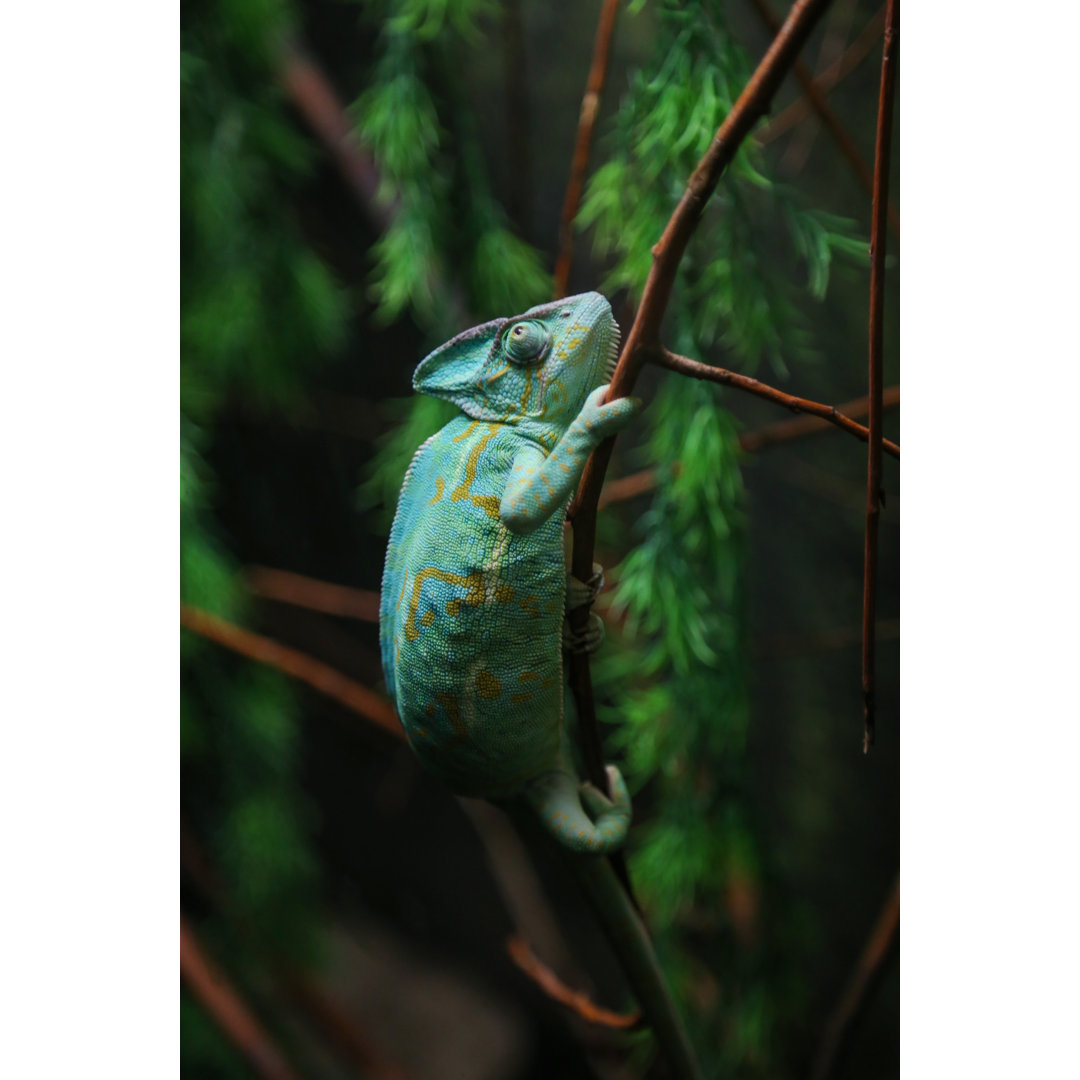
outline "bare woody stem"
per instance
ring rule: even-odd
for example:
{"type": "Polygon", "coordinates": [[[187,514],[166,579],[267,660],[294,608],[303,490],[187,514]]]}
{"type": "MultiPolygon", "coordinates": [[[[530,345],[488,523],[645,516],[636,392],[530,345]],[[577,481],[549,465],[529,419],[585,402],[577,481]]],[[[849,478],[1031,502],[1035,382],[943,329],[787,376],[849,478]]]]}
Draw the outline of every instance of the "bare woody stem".
{"type": "MultiPolygon", "coordinates": [[[[813,80],[814,86],[823,93],[827,93],[861,64],[882,35],[885,9],[884,4],[837,60],[820,71],[813,80]]],[[[774,141],[803,120],[814,110],[810,102],[805,96],[796,100],[768,121],[757,135],[758,141],[764,144],[774,141]]]]}
{"type": "Polygon", "coordinates": [[[870,400],[865,541],[862,664],[862,687],[864,710],[864,753],[868,751],[875,738],[875,625],[878,552],[878,524],[881,495],[882,419],[883,376],[882,371],[886,230],[895,72],[895,54],[899,37],[899,0],[888,0],[885,25],[875,152],[875,164],[872,215],[869,320],[869,355],[868,396],[870,400]]]}
{"type": "Polygon", "coordinates": [[[181,914],[180,923],[180,967],[182,979],[228,1039],[243,1054],[261,1080],[299,1080],[298,1075],[286,1060],[227,977],[209,958],[194,932],[181,914]]]}
{"type": "Polygon", "coordinates": [[[898,874],[890,893],[854,966],[842,995],[829,1019],[818,1047],[810,1074],[811,1080],[830,1080],[836,1073],[855,1027],[884,971],[886,962],[898,937],[900,913],[900,880],[898,874]]]}
{"type": "MultiPolygon", "coordinates": [[[[865,442],[869,436],[869,430],[840,411],[837,407],[794,396],[762,383],[754,378],[702,363],[671,352],[663,348],[657,348],[651,351],[651,355],[662,367],[692,377],[734,387],[783,406],[797,413],[808,413],[838,427],[865,442]]],[[[898,444],[883,439],[882,446],[894,457],[899,459],[900,451],[898,444]]]]}
{"type": "MultiPolygon", "coordinates": [[[[850,134],[823,92],[817,85],[811,72],[801,60],[795,60],[794,73],[805,96],[868,194],[873,191],[873,177],[869,165],[855,144],[850,134]]],[[[775,33],[779,24],[777,18],[765,0],[752,0],[766,25],[775,33]]],[[[891,205],[889,211],[889,223],[895,233],[899,234],[899,215],[891,205]]]]}
{"type": "Polygon", "coordinates": [[[246,572],[248,586],[252,593],[264,598],[336,616],[352,618],[367,622],[379,622],[379,593],[322,581],[284,570],[251,565],[246,572]]]}
{"type": "Polygon", "coordinates": [[[241,628],[217,616],[181,603],[180,617],[181,625],[202,636],[251,659],[278,669],[340,703],[350,710],[363,716],[396,738],[403,739],[404,735],[396,714],[391,704],[367,688],[320,661],[263,636],[241,628]]]}
{"type": "Polygon", "coordinates": [[[590,1023],[604,1027],[625,1030],[637,1027],[641,1021],[641,1014],[637,1012],[626,1014],[617,1013],[597,1005],[584,993],[570,989],[533,952],[526,941],[518,935],[510,935],[506,942],[507,953],[518,968],[540,987],[546,995],[573,1011],[580,1017],[590,1023]]]}
{"type": "MultiPolygon", "coordinates": [[[[833,429],[833,425],[817,416],[812,415],[776,422],[745,433],[739,437],[739,448],[750,453],[770,446],[833,429]]],[[[605,483],[598,503],[600,510],[613,503],[634,497],[653,489],[657,482],[657,469],[648,468],[605,483]]],[[[865,396],[835,407],[837,411],[852,418],[867,414],[870,402],[865,396]]],[[[883,394],[883,407],[890,408],[900,405],[900,386],[886,388],[883,394]]]]}
{"type": "Polygon", "coordinates": [[[619,0],[604,0],[597,26],[592,61],[582,102],[569,180],[564,199],[559,228],[559,249],[554,274],[553,298],[558,299],[566,295],[573,253],[573,223],[578,211],[602,89],[605,83],[611,44],[619,0]]]}
{"type": "MultiPolygon", "coordinates": [[[[653,248],[653,261],[636,316],[625,342],[607,395],[608,401],[630,393],[646,357],[646,347],[658,346],[660,323],[665,313],[680,261],[721,176],[756,122],[765,114],[776,91],[800,49],[828,5],[829,0],[796,0],[785,22],[695,170],[658,243],[653,248]]],[[[571,572],[582,581],[591,577],[595,539],[597,502],[613,444],[607,439],[590,458],[569,513],[575,530],[571,572]]],[[[577,703],[583,756],[591,782],[608,791],[587,657],[571,653],[569,679],[577,703]]],[[[569,616],[580,630],[587,619],[587,611],[579,609],[569,616]]]]}

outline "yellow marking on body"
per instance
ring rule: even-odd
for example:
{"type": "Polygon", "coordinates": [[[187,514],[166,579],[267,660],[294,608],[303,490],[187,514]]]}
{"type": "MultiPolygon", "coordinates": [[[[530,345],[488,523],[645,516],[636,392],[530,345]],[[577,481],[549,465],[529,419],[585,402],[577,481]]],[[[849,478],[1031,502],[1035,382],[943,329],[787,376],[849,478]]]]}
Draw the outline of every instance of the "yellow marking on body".
{"type": "MultiPolygon", "coordinates": [[[[487,444],[498,434],[499,425],[489,423],[486,434],[478,439],[472,448],[466,463],[464,479],[451,493],[451,500],[455,502],[468,498],[475,505],[482,509],[487,515],[495,520],[499,519],[499,502],[494,496],[477,496],[471,494],[471,488],[475,480],[480,457],[487,444]]],[[[474,428],[479,425],[474,421],[469,428],[474,428]]]]}
{"type": "Polygon", "coordinates": [[[431,626],[435,620],[435,614],[433,610],[429,610],[420,618],[420,624],[426,627],[431,626]]]}
{"type": "Polygon", "coordinates": [[[518,674],[519,681],[524,682],[531,681],[539,678],[539,674],[537,672],[529,671],[525,671],[518,674]]]}
{"type": "Polygon", "coordinates": [[[469,437],[479,425],[479,421],[474,421],[470,422],[462,433],[452,439],[452,442],[459,442],[463,441],[469,437]]]}
{"type": "Polygon", "coordinates": [[[526,383],[519,406],[519,411],[524,413],[531,397],[533,386],[534,369],[528,369],[526,373],[526,383]]]}
{"type": "Polygon", "coordinates": [[[493,496],[474,496],[471,496],[472,503],[485,511],[488,516],[495,520],[499,520],[500,514],[500,504],[498,499],[493,496]]]}
{"type": "MultiPolygon", "coordinates": [[[[405,640],[410,642],[418,640],[417,616],[422,586],[427,579],[433,578],[444,583],[461,587],[469,590],[463,601],[473,606],[477,606],[483,602],[484,592],[483,574],[479,571],[464,576],[445,571],[435,567],[425,567],[418,572],[414,581],[408,616],[405,627],[405,640]]],[[[451,601],[447,608],[447,613],[451,614],[450,607],[455,601],[451,601]]]]}
{"type": "Polygon", "coordinates": [[[523,598],[520,602],[521,608],[534,617],[540,617],[540,611],[538,606],[539,596],[535,595],[530,595],[523,598]]]}
{"type": "Polygon", "coordinates": [[[456,699],[450,694],[446,692],[440,692],[435,695],[436,702],[444,708],[455,735],[464,740],[468,740],[468,732],[462,719],[459,705],[456,699]]]}
{"type": "Polygon", "coordinates": [[[484,382],[486,384],[492,384],[510,369],[510,365],[507,363],[496,371],[485,377],[484,382]]]}
{"type": "Polygon", "coordinates": [[[498,603],[509,603],[514,599],[515,592],[512,587],[505,584],[499,584],[495,590],[495,598],[498,603]]]}
{"type": "Polygon", "coordinates": [[[532,698],[532,694],[528,693],[519,693],[511,695],[510,700],[512,704],[517,705],[528,703],[532,698]]]}
{"type": "Polygon", "coordinates": [[[442,498],[445,487],[445,482],[442,476],[438,476],[436,479],[436,495],[426,504],[429,506],[433,506],[442,498]]]}
{"type": "Polygon", "coordinates": [[[477,690],[480,696],[488,700],[495,700],[501,695],[501,682],[494,674],[484,668],[477,672],[475,679],[477,690]]]}
{"type": "Polygon", "coordinates": [[[557,683],[558,679],[554,676],[548,676],[542,680],[541,685],[541,689],[549,687],[557,683]]]}

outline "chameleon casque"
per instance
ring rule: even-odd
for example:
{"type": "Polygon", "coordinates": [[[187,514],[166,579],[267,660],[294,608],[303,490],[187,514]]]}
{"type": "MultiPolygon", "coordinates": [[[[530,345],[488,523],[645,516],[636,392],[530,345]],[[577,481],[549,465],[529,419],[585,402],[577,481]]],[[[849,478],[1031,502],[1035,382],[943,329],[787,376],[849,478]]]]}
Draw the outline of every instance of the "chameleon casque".
{"type": "Polygon", "coordinates": [[[386,554],[380,608],[380,641],[385,680],[409,741],[422,763],[458,794],[525,802],[565,849],[677,1078],[700,1076],[645,929],[606,858],[598,857],[623,844],[631,819],[630,797],[618,769],[608,766],[611,798],[578,779],[571,762],[567,732],[572,696],[564,689],[563,648],[591,650],[599,640],[597,623],[579,640],[564,625],[565,610],[592,602],[600,579],[580,583],[567,574],[563,542],[563,516],[589,455],[602,440],[626,426],[641,406],[634,398],[603,402],[620,337],[608,300],[595,292],[535,307],[514,318],[497,319],[464,332],[428,355],[413,374],[414,389],[453,402],[462,412],[419,447],[405,476],[386,554]]]}
{"type": "Polygon", "coordinates": [[[568,592],[577,604],[590,600],[589,587],[569,580],[564,559],[562,518],[588,457],[597,444],[626,425],[641,405],[630,398],[602,404],[620,335],[607,300],[595,292],[532,308],[519,318],[494,320],[462,333],[423,359],[412,378],[415,390],[454,402],[463,412],[418,449],[404,481],[388,546],[381,596],[380,635],[385,679],[409,740],[420,760],[458,794],[500,799],[521,796],[560,842],[578,852],[607,852],[624,842],[630,819],[630,798],[618,770],[609,766],[613,802],[577,780],[568,754],[563,670],[564,622],[568,592]],[[596,815],[595,822],[582,810],[582,794],[596,815]]]}

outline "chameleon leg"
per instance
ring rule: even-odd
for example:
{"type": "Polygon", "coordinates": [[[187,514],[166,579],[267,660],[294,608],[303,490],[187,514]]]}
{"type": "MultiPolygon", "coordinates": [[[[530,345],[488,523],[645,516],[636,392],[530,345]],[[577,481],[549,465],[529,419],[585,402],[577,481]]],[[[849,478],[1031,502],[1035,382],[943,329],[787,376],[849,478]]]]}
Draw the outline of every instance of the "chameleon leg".
{"type": "Polygon", "coordinates": [[[549,772],[527,784],[524,795],[546,829],[562,844],[574,852],[602,854],[615,850],[625,842],[631,816],[631,799],[617,767],[608,766],[613,799],[609,800],[590,784],[582,784],[571,774],[561,769],[549,772]],[[588,817],[582,807],[583,798],[596,816],[595,822],[588,817]]]}

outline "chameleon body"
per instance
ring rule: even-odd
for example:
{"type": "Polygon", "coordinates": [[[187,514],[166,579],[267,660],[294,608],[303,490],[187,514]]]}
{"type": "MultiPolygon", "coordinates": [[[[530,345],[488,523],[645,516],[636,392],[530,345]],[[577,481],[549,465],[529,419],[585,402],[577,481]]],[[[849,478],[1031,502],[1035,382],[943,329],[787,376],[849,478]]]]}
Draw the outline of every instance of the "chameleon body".
{"type": "Polygon", "coordinates": [[[565,849],[677,1078],[699,1080],[699,1072],[642,922],[603,855],[623,843],[630,821],[630,798],[618,769],[608,767],[611,799],[589,784],[579,783],[569,758],[563,648],[589,648],[563,630],[565,610],[590,600],[593,589],[566,574],[562,520],[588,457],[597,444],[626,425],[640,406],[629,398],[603,403],[620,336],[609,305],[600,294],[589,293],[530,309],[519,317],[491,321],[459,335],[423,359],[413,378],[414,389],[452,401],[462,412],[419,448],[406,474],[388,546],[380,605],[380,641],[385,679],[410,743],[422,763],[458,794],[525,802],[565,849]]]}
{"type": "Polygon", "coordinates": [[[591,450],[630,421],[640,404],[627,398],[601,405],[620,337],[607,300],[595,292],[530,309],[520,317],[495,320],[465,332],[424,358],[413,378],[415,390],[453,401],[463,412],[419,448],[406,474],[388,546],[381,597],[380,638],[385,679],[410,742],[420,761],[457,793],[500,800],[521,796],[560,842],[575,851],[603,853],[624,842],[630,819],[630,799],[618,770],[609,767],[612,801],[588,789],[591,818],[582,808],[581,787],[567,753],[562,633],[568,588],[563,545],[563,515],[591,450]]]}

